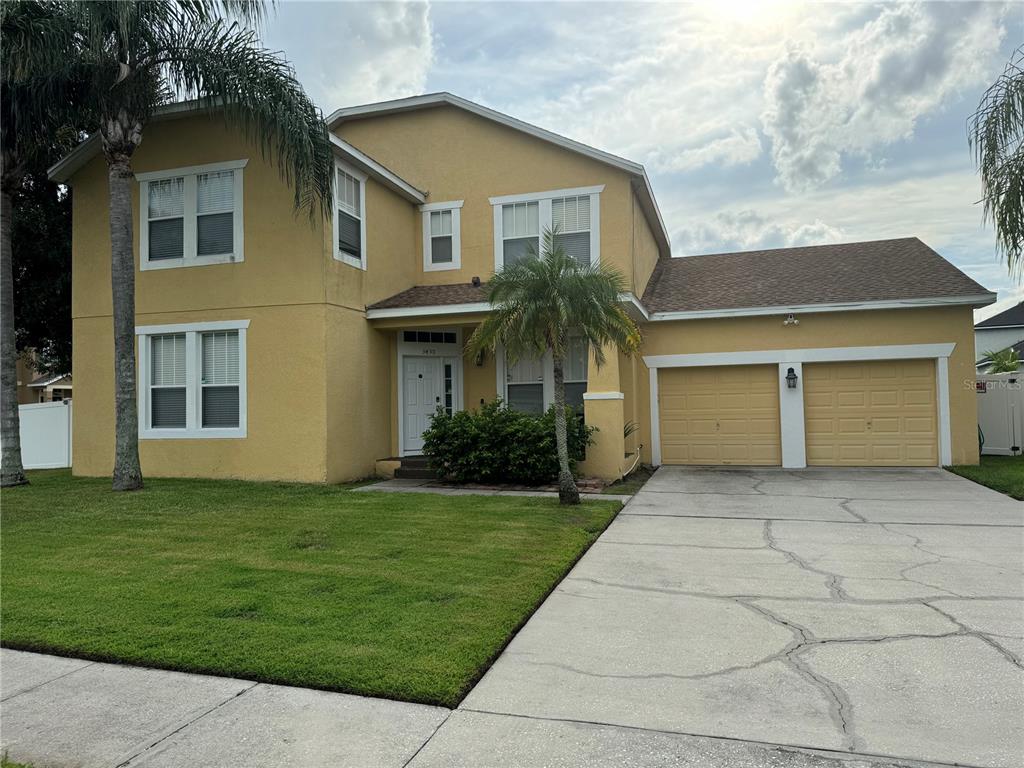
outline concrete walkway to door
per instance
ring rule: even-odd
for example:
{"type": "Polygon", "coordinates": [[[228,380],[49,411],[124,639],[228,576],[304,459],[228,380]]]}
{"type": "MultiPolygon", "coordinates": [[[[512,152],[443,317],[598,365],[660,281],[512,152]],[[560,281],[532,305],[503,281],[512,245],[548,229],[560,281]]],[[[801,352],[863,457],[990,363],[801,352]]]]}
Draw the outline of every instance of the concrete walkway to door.
{"type": "Polygon", "coordinates": [[[660,469],[537,612],[459,709],[513,715],[538,721],[595,723],[897,759],[975,766],[1020,766],[1024,757],[1024,504],[941,470],[780,470],[667,467],[660,469]]]}

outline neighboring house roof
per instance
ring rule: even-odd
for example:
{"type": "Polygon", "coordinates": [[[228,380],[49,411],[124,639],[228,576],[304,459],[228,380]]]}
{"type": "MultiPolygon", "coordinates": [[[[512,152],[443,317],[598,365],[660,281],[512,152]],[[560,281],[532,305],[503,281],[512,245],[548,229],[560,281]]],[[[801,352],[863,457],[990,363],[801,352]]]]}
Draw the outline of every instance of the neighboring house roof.
{"type": "Polygon", "coordinates": [[[368,306],[367,310],[415,308],[441,306],[464,305],[486,303],[486,288],[483,284],[476,286],[468,283],[422,286],[416,286],[368,306]]]}
{"type": "Polygon", "coordinates": [[[1015,306],[1005,310],[976,324],[975,329],[988,329],[1003,328],[1024,327],[1024,300],[1015,306]]]}
{"type": "Polygon", "coordinates": [[[332,130],[347,120],[378,116],[441,106],[452,106],[469,112],[627,172],[635,178],[638,196],[645,214],[653,230],[660,249],[666,255],[670,253],[670,243],[667,231],[643,165],[568,138],[447,92],[440,92],[406,98],[338,109],[327,118],[328,126],[332,130]]]}
{"type": "Polygon", "coordinates": [[[683,319],[705,315],[766,313],[770,311],[795,311],[826,307],[834,310],[944,304],[986,305],[996,297],[917,238],[902,239],[704,255],[660,260],[644,294],[643,303],[653,316],[659,313],[677,315],[660,319],[683,319]]]}
{"type": "Polygon", "coordinates": [[[30,383],[27,386],[31,388],[43,388],[67,378],[71,378],[69,374],[62,374],[58,375],[49,375],[36,378],[30,383]]]}
{"type": "MultiPolygon", "coordinates": [[[[336,155],[349,164],[366,173],[401,196],[416,204],[423,204],[426,200],[426,194],[400,177],[392,171],[341,139],[331,134],[330,139],[336,155]]],[[[99,134],[93,133],[73,150],[50,168],[48,172],[49,179],[63,183],[101,151],[101,144],[99,134]]],[[[153,120],[158,121],[185,117],[207,112],[214,108],[194,100],[166,105],[158,108],[154,113],[153,120]]]]}

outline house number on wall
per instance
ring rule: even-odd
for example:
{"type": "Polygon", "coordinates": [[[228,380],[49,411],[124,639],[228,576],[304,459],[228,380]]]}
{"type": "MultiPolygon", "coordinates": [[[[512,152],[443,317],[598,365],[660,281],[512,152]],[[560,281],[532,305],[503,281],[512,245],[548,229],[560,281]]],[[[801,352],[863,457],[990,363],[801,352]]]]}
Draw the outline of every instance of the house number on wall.
{"type": "Polygon", "coordinates": [[[423,348],[422,350],[422,354],[425,355],[435,355],[438,353],[437,352],[436,348],[423,348]]]}

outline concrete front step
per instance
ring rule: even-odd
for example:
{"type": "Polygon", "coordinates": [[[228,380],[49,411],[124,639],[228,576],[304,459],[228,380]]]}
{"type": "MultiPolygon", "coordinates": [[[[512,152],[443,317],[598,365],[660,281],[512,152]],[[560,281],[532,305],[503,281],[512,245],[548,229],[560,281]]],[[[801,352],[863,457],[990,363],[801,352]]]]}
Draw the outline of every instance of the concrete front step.
{"type": "Polygon", "coordinates": [[[437,475],[430,469],[426,465],[413,467],[402,466],[396,469],[394,476],[399,479],[435,479],[437,475]]]}

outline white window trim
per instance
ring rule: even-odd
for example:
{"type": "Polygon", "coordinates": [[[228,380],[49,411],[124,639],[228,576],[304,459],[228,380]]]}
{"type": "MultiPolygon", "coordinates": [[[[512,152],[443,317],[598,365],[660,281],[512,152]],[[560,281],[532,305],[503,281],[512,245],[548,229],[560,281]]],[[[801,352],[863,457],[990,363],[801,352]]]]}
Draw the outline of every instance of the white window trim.
{"type": "Polygon", "coordinates": [[[420,206],[422,214],[423,244],[423,268],[425,272],[456,270],[461,269],[461,211],[464,201],[456,201],[432,203],[420,206]],[[452,211],[452,261],[448,263],[435,264],[431,262],[432,254],[432,248],[430,228],[430,220],[431,212],[452,211]]]}
{"type": "Polygon", "coordinates": [[[500,271],[503,267],[503,229],[502,206],[515,203],[538,202],[539,226],[538,241],[542,248],[543,232],[552,227],[552,201],[557,198],[589,195],[591,208],[590,243],[591,265],[600,265],[600,194],[606,185],[565,189],[541,192],[489,197],[493,210],[494,254],[495,272],[500,271]]]}
{"type": "Polygon", "coordinates": [[[243,171],[249,159],[238,160],[161,170],[136,174],[135,178],[139,183],[139,239],[140,271],[188,267],[240,262],[244,261],[244,244],[243,171]],[[197,255],[197,214],[196,205],[197,175],[227,170],[234,170],[233,253],[204,256],[197,255]],[[183,234],[183,259],[149,261],[149,183],[176,177],[184,177],[183,234]]]}
{"type": "Polygon", "coordinates": [[[646,356],[642,359],[649,369],[650,419],[652,462],[655,466],[661,465],[660,412],[658,370],[664,368],[772,364],[778,365],[782,459],[782,468],[797,469],[806,467],[806,459],[802,364],[807,363],[915,359],[933,359],[936,365],[936,379],[939,467],[952,463],[948,359],[955,348],[955,343],[931,344],[789,349],[720,353],[704,353],[646,356]],[[799,376],[797,389],[787,388],[786,376],[790,367],[799,376]]]}
{"type": "Polygon", "coordinates": [[[367,267],[366,212],[365,196],[367,175],[350,165],[341,161],[336,158],[332,182],[334,186],[334,201],[332,238],[333,242],[332,249],[333,258],[350,266],[366,271],[367,267]],[[360,233],[361,253],[358,259],[347,253],[340,250],[338,242],[338,228],[337,173],[338,168],[359,181],[360,227],[360,233]]]}
{"type": "Polygon", "coordinates": [[[250,320],[238,320],[144,326],[137,326],[135,332],[138,339],[138,389],[139,439],[237,439],[247,437],[247,355],[246,334],[250,320]],[[199,420],[200,408],[198,397],[201,386],[202,351],[199,336],[202,332],[237,330],[239,339],[239,426],[235,428],[201,428],[199,420]],[[186,338],[186,427],[181,429],[149,428],[151,416],[149,406],[150,353],[149,336],[184,333],[186,338]]]}

